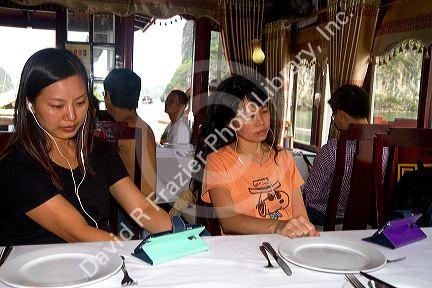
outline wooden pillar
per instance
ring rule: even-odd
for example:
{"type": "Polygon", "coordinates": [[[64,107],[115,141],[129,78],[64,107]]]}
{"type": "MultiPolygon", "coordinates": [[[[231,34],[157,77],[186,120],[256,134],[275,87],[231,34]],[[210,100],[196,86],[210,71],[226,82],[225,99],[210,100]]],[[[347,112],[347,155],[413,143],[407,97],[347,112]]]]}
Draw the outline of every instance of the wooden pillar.
{"type": "Polygon", "coordinates": [[[65,48],[65,44],[67,40],[67,17],[66,12],[67,14],[67,10],[64,6],[57,5],[56,14],[56,48],[64,49],[65,48]]]}
{"type": "Polygon", "coordinates": [[[133,57],[134,37],[134,15],[124,18],[124,25],[123,29],[124,33],[124,68],[126,68],[132,70],[133,66],[133,57]]]}
{"type": "MultiPolygon", "coordinates": [[[[372,104],[374,100],[373,97],[374,89],[375,71],[376,67],[374,63],[369,63],[368,69],[363,84],[362,88],[368,93],[370,103],[370,107],[372,107],[372,104]]],[[[373,111],[370,111],[368,118],[368,123],[373,123],[373,119],[371,117],[373,111]]]]}
{"type": "Polygon", "coordinates": [[[134,15],[126,17],[122,17],[116,16],[115,26],[116,24],[115,49],[116,60],[115,68],[124,68],[132,70],[133,66],[133,57],[134,35],[134,15]]]}
{"type": "MultiPolygon", "coordinates": [[[[430,56],[424,58],[422,66],[420,87],[418,112],[417,125],[418,128],[431,128],[431,118],[432,86],[432,64],[430,56]]],[[[426,48],[425,54],[431,55],[432,45],[426,48]]]]}
{"type": "Polygon", "coordinates": [[[193,63],[192,98],[193,96],[192,105],[192,110],[194,114],[194,122],[192,131],[191,142],[192,144],[196,144],[198,137],[198,129],[204,118],[206,113],[207,100],[208,96],[208,87],[209,67],[210,51],[211,29],[210,19],[201,18],[196,21],[194,43],[193,63]]]}

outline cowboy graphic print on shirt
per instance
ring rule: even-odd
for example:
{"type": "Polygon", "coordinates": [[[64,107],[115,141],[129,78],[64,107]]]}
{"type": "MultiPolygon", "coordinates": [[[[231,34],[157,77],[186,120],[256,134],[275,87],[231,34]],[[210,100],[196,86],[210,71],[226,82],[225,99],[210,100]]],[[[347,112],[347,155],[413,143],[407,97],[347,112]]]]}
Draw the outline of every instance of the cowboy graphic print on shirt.
{"type": "Polygon", "coordinates": [[[283,217],[283,213],[287,214],[287,208],[290,201],[288,193],[282,190],[278,190],[282,185],[277,181],[273,183],[267,178],[262,178],[253,181],[253,187],[248,188],[249,192],[253,195],[259,195],[259,198],[256,207],[259,215],[264,218],[269,217],[272,219],[277,219],[283,217]]]}
{"type": "Polygon", "coordinates": [[[250,162],[244,159],[244,165],[239,161],[235,152],[230,146],[226,146],[208,155],[203,178],[202,195],[201,197],[204,202],[212,203],[208,191],[212,189],[219,189],[229,192],[235,211],[242,214],[258,218],[274,219],[281,220],[288,220],[293,217],[292,200],[292,195],[294,190],[299,188],[303,181],[295,165],[295,163],[290,153],[285,150],[280,150],[276,160],[274,150],[268,159],[263,164],[250,162]]]}

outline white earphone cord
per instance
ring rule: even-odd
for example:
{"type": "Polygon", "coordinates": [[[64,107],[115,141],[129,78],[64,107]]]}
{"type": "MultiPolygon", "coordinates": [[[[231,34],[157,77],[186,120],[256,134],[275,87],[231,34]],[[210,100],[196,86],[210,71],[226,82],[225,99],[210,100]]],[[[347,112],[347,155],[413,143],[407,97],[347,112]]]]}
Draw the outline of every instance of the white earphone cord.
{"type": "MultiPolygon", "coordinates": [[[[237,152],[237,149],[238,137],[237,133],[234,129],[234,131],[236,135],[236,139],[234,151],[237,156],[237,158],[242,165],[242,166],[246,168],[245,164],[244,163],[237,152]]],[[[274,195],[276,193],[273,187],[273,186],[268,178],[267,177],[267,181],[274,195]]],[[[271,151],[273,144],[274,146],[274,142],[273,140],[272,146],[269,146],[270,150],[271,151]]],[[[270,152],[269,158],[271,157],[271,153],[270,152]]],[[[245,178],[247,180],[244,176],[241,177],[245,178]]],[[[268,145],[267,143],[266,145],[268,145]]],[[[270,130],[271,132],[271,129],[270,130]]]]}
{"type": "MultiPolygon", "coordinates": [[[[234,132],[236,136],[235,146],[234,151],[237,156],[237,158],[242,165],[245,166],[244,162],[242,160],[237,152],[238,138],[237,132],[234,128],[234,132]]],[[[271,131],[273,138],[272,144],[270,147],[268,144],[264,143],[268,146],[269,146],[270,151],[273,147],[275,140],[275,138],[272,130],[269,127],[269,131],[271,131]]],[[[266,160],[267,162],[269,158],[270,160],[271,154],[270,152],[269,156],[270,157],[266,160]]]]}
{"type": "Polygon", "coordinates": [[[70,163],[67,159],[61,152],[56,141],[53,136],[48,133],[39,123],[33,112],[30,103],[29,105],[29,109],[38,126],[53,140],[58,151],[63,158],[67,163],[69,167],[71,174],[74,186],[75,191],[74,192],[84,213],[94,222],[97,229],[98,229],[98,225],[96,221],[89,214],[84,208],[81,201],[79,194],[79,188],[83,182],[85,178],[86,174],[86,172],[83,153],[84,139],[84,127],[86,123],[87,115],[86,116],[84,123],[81,129],[82,130],[81,145],[81,149],[80,154],[83,166],[84,171],[83,173],[83,177],[77,187],[76,182],[73,172],[73,170],[70,163]]]}

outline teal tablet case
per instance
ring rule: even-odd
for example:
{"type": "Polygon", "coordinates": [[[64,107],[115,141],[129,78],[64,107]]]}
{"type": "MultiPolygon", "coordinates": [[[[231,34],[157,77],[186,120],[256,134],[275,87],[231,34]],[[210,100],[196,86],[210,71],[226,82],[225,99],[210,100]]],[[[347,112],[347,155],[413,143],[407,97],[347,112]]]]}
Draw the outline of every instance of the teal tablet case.
{"type": "Polygon", "coordinates": [[[173,219],[173,225],[174,229],[171,231],[150,235],[139,244],[135,249],[132,255],[152,265],[162,263],[174,259],[179,258],[200,252],[208,250],[209,246],[204,242],[200,236],[200,233],[204,231],[204,227],[195,225],[191,226],[187,226],[180,218],[176,219],[173,219]]]}

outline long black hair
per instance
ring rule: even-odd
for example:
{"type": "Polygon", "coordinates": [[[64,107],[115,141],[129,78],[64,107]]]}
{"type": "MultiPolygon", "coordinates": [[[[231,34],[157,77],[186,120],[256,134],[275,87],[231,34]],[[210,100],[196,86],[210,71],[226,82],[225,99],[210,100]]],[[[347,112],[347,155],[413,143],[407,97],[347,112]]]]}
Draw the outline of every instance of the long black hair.
{"type": "Polygon", "coordinates": [[[240,75],[233,75],[225,80],[218,86],[216,90],[209,98],[209,103],[207,106],[207,113],[199,132],[198,136],[198,140],[195,152],[195,160],[199,162],[200,167],[199,171],[193,177],[191,183],[191,189],[194,193],[196,197],[200,197],[203,173],[207,157],[213,151],[218,150],[235,142],[237,136],[232,125],[237,116],[237,112],[241,104],[246,100],[260,107],[268,106],[270,113],[270,127],[271,131],[263,142],[275,151],[274,161],[275,163],[279,151],[275,139],[274,131],[276,123],[276,112],[270,97],[264,87],[257,84],[257,81],[249,79],[240,75]]]}
{"type": "MultiPolygon", "coordinates": [[[[80,76],[87,89],[87,97],[89,101],[89,108],[87,112],[87,116],[86,125],[81,127],[84,131],[84,139],[80,139],[82,133],[78,132],[75,137],[77,144],[77,155],[80,155],[82,140],[84,143],[82,149],[85,161],[88,164],[89,155],[93,144],[93,124],[92,101],[90,101],[89,84],[87,73],[82,63],[74,54],[67,50],[48,48],[34,53],[27,61],[24,66],[21,76],[14,112],[14,120],[15,130],[11,139],[7,146],[0,155],[0,160],[9,153],[18,149],[22,150],[38,161],[48,173],[53,183],[57,189],[62,189],[62,183],[60,178],[55,171],[49,155],[51,147],[51,142],[43,130],[38,127],[33,117],[26,104],[26,100],[33,104],[43,89],[54,83],[76,75],[80,76]]],[[[78,160],[80,169],[83,170],[82,163],[78,160]]],[[[86,165],[87,170],[92,173],[92,169],[86,165]]]]}

